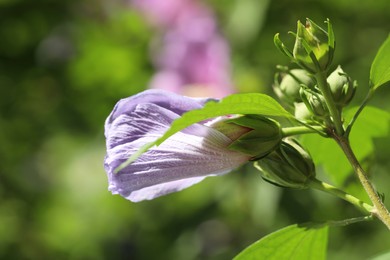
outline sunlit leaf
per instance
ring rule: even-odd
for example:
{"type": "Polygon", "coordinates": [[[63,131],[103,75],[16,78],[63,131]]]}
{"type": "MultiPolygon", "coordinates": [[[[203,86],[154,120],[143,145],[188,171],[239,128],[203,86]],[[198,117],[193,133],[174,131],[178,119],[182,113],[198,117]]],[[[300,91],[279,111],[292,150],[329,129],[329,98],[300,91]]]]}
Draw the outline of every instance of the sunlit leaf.
{"type": "Polygon", "coordinates": [[[163,136],[156,141],[157,146],[175,133],[195,123],[211,118],[231,114],[253,114],[271,116],[292,117],[292,115],[285,110],[279,103],[268,95],[257,93],[252,94],[239,94],[231,95],[223,99],[219,102],[209,102],[201,109],[190,111],[186,113],[180,118],[173,122],[170,129],[163,136]]]}
{"type": "Polygon", "coordinates": [[[389,81],[390,81],[390,36],[388,36],[388,37],[382,45],[377,53],[375,58],[371,66],[370,75],[370,80],[372,85],[371,88],[376,89],[389,81]]]}
{"type": "Polygon", "coordinates": [[[324,224],[323,225],[307,224],[301,225],[295,224],[279,230],[268,235],[246,248],[238,255],[233,260],[249,260],[262,259],[273,260],[288,259],[293,260],[312,259],[319,260],[326,259],[326,252],[328,237],[328,226],[324,224]]]}
{"type": "Polygon", "coordinates": [[[390,251],[385,253],[384,253],[380,255],[375,256],[371,258],[368,259],[371,260],[386,260],[390,259],[390,251]]]}
{"type": "Polygon", "coordinates": [[[288,118],[293,118],[293,116],[288,112],[275,100],[269,96],[264,94],[256,93],[248,94],[234,94],[227,97],[218,102],[209,102],[201,109],[193,110],[186,113],[181,117],[175,120],[165,134],[154,142],[148,143],[143,146],[124,163],[115,170],[119,171],[134,161],[143,153],[155,145],[159,145],[174,134],[193,124],[207,119],[230,114],[253,114],[269,116],[276,116],[288,118]]]}

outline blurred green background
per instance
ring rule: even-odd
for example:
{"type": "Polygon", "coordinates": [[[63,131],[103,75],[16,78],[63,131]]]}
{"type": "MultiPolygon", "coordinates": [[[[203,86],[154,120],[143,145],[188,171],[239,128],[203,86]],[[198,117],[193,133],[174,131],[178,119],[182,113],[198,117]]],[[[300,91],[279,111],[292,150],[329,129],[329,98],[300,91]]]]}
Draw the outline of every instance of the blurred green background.
{"type": "MultiPolygon", "coordinates": [[[[0,0],[0,259],[230,259],[248,245],[270,232],[296,222],[317,221],[359,216],[359,211],[342,201],[314,191],[298,191],[281,189],[264,182],[249,164],[224,177],[210,178],[187,190],[151,201],[134,204],[118,196],[112,196],[107,190],[107,181],[103,166],[105,147],[103,128],[104,121],[117,101],[145,89],[154,70],[150,60],[150,41],[156,32],[141,15],[123,1],[93,0],[35,0],[0,0]]],[[[287,31],[294,30],[298,19],[303,20],[308,17],[319,23],[329,18],[333,21],[337,44],[334,64],[342,64],[345,71],[360,83],[356,102],[361,101],[366,92],[370,65],[378,48],[390,32],[390,5],[388,0],[365,1],[341,0],[299,0],[295,1],[239,0],[230,1],[210,0],[204,2],[215,12],[220,28],[231,47],[232,77],[235,85],[241,92],[262,92],[272,94],[271,88],[276,64],[288,65],[288,60],[277,51],[273,44],[273,35],[279,31],[283,40],[293,42],[287,31]]],[[[332,228],[330,232],[329,259],[365,259],[390,249],[390,237],[383,224],[376,221],[340,228],[332,228]]],[[[390,163],[388,159],[390,139],[376,139],[375,163],[370,164],[374,180],[383,192],[388,193],[390,163]]],[[[383,87],[370,104],[389,110],[390,91],[383,87]]]]}

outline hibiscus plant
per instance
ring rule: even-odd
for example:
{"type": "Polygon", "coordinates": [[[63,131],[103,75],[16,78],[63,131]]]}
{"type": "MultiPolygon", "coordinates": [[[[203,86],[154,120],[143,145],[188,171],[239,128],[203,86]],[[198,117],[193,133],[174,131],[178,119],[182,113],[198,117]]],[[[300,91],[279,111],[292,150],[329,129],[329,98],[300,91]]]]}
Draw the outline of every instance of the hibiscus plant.
{"type": "Polygon", "coordinates": [[[354,205],[362,214],[358,217],[335,221],[317,222],[292,225],[268,235],[253,244],[239,254],[235,259],[325,259],[329,227],[348,225],[357,222],[379,220],[390,230],[390,214],[383,202],[384,196],[376,190],[360,161],[367,155],[355,153],[353,147],[357,147],[361,142],[371,142],[371,136],[361,139],[354,137],[355,123],[373,116],[379,116],[388,121],[388,113],[366,105],[376,90],[390,81],[390,36],[381,46],[371,66],[368,92],[360,107],[348,108],[348,104],[352,101],[358,84],[341,68],[332,64],[335,48],[335,39],[331,22],[327,20],[325,30],[308,18],[305,24],[298,22],[296,33],[291,33],[295,38],[295,46],[291,49],[287,48],[276,33],[274,40],[276,47],[294,63],[294,68],[279,66],[275,77],[274,90],[281,103],[267,95],[258,93],[231,95],[219,100],[210,98],[192,98],[160,90],[148,90],[119,101],[105,122],[105,131],[107,150],[104,164],[108,177],[110,191],[134,202],[151,199],[187,188],[209,176],[222,175],[246,163],[253,163],[264,180],[282,187],[297,189],[317,189],[338,197],[354,205]],[[332,185],[316,177],[316,166],[330,161],[341,151],[351,166],[369,199],[365,202],[340,188],[344,170],[333,172],[329,179],[334,180],[332,185]],[[321,143],[326,155],[313,160],[309,152],[321,148],[321,143]],[[338,150],[333,153],[327,151],[326,146],[338,150]]]}

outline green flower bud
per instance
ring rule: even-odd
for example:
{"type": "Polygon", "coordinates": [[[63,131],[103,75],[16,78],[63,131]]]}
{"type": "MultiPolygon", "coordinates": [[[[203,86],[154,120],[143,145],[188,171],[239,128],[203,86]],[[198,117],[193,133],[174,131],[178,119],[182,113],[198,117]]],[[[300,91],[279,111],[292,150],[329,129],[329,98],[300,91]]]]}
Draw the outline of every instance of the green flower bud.
{"type": "Polygon", "coordinates": [[[299,20],[297,26],[297,30],[295,43],[293,51],[293,56],[296,62],[303,67],[309,71],[313,73],[321,71],[325,71],[330,65],[333,58],[334,44],[333,31],[329,21],[328,22],[328,32],[327,32],[309,19],[306,20],[306,25],[303,25],[299,20]]]}
{"type": "Polygon", "coordinates": [[[315,178],[315,166],[310,156],[296,140],[288,139],[281,143],[280,147],[266,157],[255,162],[255,167],[260,170],[263,179],[278,186],[301,189],[307,188],[309,181],[315,178]]]}
{"type": "Polygon", "coordinates": [[[342,107],[346,106],[352,99],[356,91],[356,82],[352,82],[352,79],[344,72],[340,66],[338,66],[336,70],[331,73],[327,79],[332,95],[337,106],[342,107]]]}
{"type": "Polygon", "coordinates": [[[308,74],[305,70],[301,69],[294,69],[287,72],[282,78],[280,82],[276,82],[274,86],[274,90],[280,98],[291,104],[295,102],[302,102],[301,97],[299,91],[303,85],[309,88],[314,87],[315,82],[308,74]]]}
{"type": "Polygon", "coordinates": [[[325,117],[329,115],[329,111],[326,104],[324,97],[321,94],[311,90],[302,88],[300,91],[301,97],[307,108],[312,114],[320,118],[321,118],[325,117]]]}
{"type": "Polygon", "coordinates": [[[242,135],[229,145],[229,149],[241,152],[252,156],[252,159],[258,159],[264,157],[277,148],[280,144],[282,137],[281,127],[280,127],[279,123],[274,120],[262,116],[254,115],[247,115],[231,119],[227,121],[227,123],[237,125],[251,129],[250,131],[242,135]]]}

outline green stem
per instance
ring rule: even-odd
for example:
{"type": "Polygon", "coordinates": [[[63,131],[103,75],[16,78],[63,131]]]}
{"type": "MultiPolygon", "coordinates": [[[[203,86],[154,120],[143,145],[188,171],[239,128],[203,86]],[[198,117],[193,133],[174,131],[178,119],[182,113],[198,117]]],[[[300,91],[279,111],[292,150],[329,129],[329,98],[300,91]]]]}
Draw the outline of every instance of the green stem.
{"type": "Polygon", "coordinates": [[[334,195],[344,200],[349,202],[354,205],[361,210],[366,213],[373,213],[374,208],[370,205],[347,193],[331,185],[321,181],[317,179],[314,179],[309,182],[309,187],[326,192],[327,193],[334,195]]]}
{"type": "Polygon", "coordinates": [[[329,87],[326,78],[326,73],[327,72],[323,71],[322,72],[318,72],[314,75],[316,79],[318,87],[322,93],[325,100],[333,122],[336,132],[339,136],[342,136],[344,132],[340,114],[335,104],[329,87]]]}
{"type": "Polygon", "coordinates": [[[282,133],[283,137],[285,137],[303,134],[316,133],[323,133],[324,128],[320,126],[311,126],[311,128],[309,128],[305,126],[296,126],[294,127],[288,127],[282,128],[282,133]]]}
{"type": "Polygon", "coordinates": [[[358,177],[362,185],[369,197],[374,206],[372,213],[377,217],[390,229],[390,214],[389,212],[383,203],[380,197],[377,193],[375,189],[369,180],[367,175],[361,166],[355,155],[352,150],[348,140],[345,138],[341,138],[336,136],[335,139],[338,144],[341,148],[347,157],[354,170],[358,177]]]}
{"type": "Polygon", "coordinates": [[[321,125],[312,125],[309,123],[307,123],[296,118],[295,117],[295,121],[299,124],[303,126],[313,130],[313,131],[318,133],[320,135],[327,138],[329,136],[326,130],[326,127],[321,125]],[[318,131],[318,128],[321,128],[321,131],[318,131]]]}

